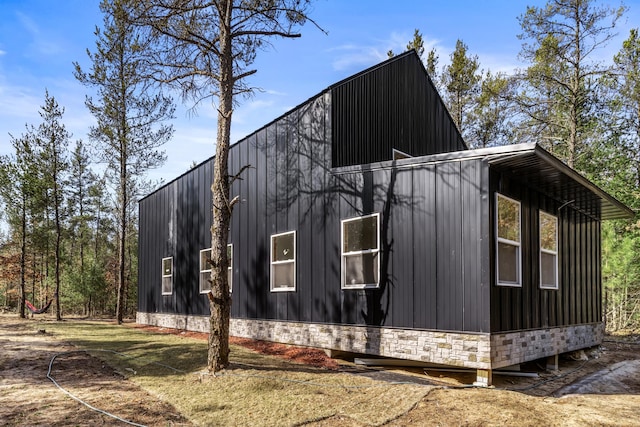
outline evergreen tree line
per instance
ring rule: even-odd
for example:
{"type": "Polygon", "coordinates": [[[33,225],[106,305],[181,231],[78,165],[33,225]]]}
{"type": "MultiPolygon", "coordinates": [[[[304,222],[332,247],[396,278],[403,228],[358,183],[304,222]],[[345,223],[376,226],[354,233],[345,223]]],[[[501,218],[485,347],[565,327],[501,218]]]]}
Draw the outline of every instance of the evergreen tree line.
{"type": "MultiPolygon", "coordinates": [[[[479,57],[469,52],[469,46],[459,39],[447,65],[439,66],[439,55],[435,47],[425,53],[424,42],[421,32],[417,29],[406,50],[415,49],[422,59],[434,84],[442,96],[453,120],[470,148],[480,148],[508,144],[536,142],[636,211],[640,208],[640,40],[637,27],[631,30],[615,55],[607,61],[602,60],[610,41],[616,36],[615,27],[627,10],[624,6],[613,8],[592,0],[549,0],[544,7],[528,7],[520,17],[522,48],[518,58],[527,65],[509,74],[482,69],[479,57]]],[[[637,217],[627,221],[608,221],[603,223],[603,255],[604,315],[608,330],[640,329],[640,222],[637,217]]]]}
{"type": "MultiPolygon", "coordinates": [[[[63,124],[64,109],[58,105],[54,97],[47,92],[40,113],[42,121],[38,126],[27,125],[24,134],[10,138],[14,154],[0,159],[0,183],[4,214],[8,227],[0,243],[0,254],[3,258],[0,268],[0,306],[19,310],[21,317],[25,317],[24,297],[38,307],[44,306],[51,299],[57,300],[52,309],[60,317],[62,312],[89,315],[115,313],[114,299],[115,279],[112,268],[117,262],[114,242],[113,205],[106,185],[107,175],[98,175],[92,168],[92,160],[88,148],[82,140],[71,142],[71,136],[63,124]]],[[[135,272],[131,272],[132,278],[130,300],[135,303],[135,272]]],[[[127,219],[130,227],[135,228],[134,211],[127,219]]],[[[135,253],[136,241],[131,238],[128,243],[135,253]]],[[[130,256],[127,263],[135,264],[130,256]]]]}
{"type": "Polygon", "coordinates": [[[64,314],[109,315],[121,322],[124,316],[134,314],[137,307],[137,198],[150,191],[153,186],[144,176],[148,170],[159,166],[167,159],[160,147],[171,138],[174,129],[165,122],[173,117],[174,102],[148,83],[142,58],[145,47],[142,33],[127,21],[128,0],[105,0],[99,5],[104,16],[103,27],[95,30],[95,51],[86,50],[92,66],[88,70],[75,63],[74,76],[83,84],[95,90],[96,97],[87,96],[85,103],[95,120],[88,133],[89,145],[78,139],[72,147],[72,136],[64,126],[64,110],[47,90],[40,112],[41,122],[37,127],[28,123],[22,136],[10,136],[14,154],[0,158],[0,199],[7,228],[0,238],[0,308],[17,309],[24,318],[26,299],[39,308],[52,299],[57,320],[64,314]]]}

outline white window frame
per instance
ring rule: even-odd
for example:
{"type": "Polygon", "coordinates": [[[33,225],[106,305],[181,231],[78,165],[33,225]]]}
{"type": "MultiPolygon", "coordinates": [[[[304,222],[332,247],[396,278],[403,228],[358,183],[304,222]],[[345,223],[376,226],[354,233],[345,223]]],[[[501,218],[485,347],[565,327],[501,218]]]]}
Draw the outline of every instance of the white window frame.
{"type": "MultiPolygon", "coordinates": [[[[199,288],[200,294],[205,294],[211,291],[210,284],[208,289],[203,289],[203,274],[209,273],[207,279],[209,279],[211,272],[211,265],[205,266],[202,265],[202,253],[207,251],[211,252],[211,248],[209,248],[200,250],[199,262],[200,264],[199,284],[199,288]],[[209,267],[204,269],[203,267],[209,267]]],[[[227,249],[230,253],[228,269],[228,276],[229,292],[232,293],[233,265],[233,244],[227,244],[227,249]]]]}
{"type": "Polygon", "coordinates": [[[161,267],[162,278],[161,285],[161,291],[162,295],[172,295],[173,293],[173,276],[174,270],[173,257],[164,257],[166,258],[162,258],[161,267]],[[171,262],[171,274],[167,275],[164,271],[164,265],[166,260],[170,260],[171,262]],[[164,289],[164,282],[166,278],[170,279],[171,286],[171,290],[167,293],[164,289]]]}
{"type": "Polygon", "coordinates": [[[297,253],[296,231],[295,230],[274,234],[272,234],[270,240],[270,288],[271,292],[294,292],[296,289],[297,274],[296,267],[296,251],[297,253]],[[275,239],[287,235],[293,235],[293,258],[289,260],[279,261],[274,261],[274,253],[273,249],[274,245],[274,239],[275,239]],[[293,286],[287,287],[280,287],[274,288],[274,266],[286,264],[289,264],[293,262],[293,286]]]}
{"type": "Polygon", "coordinates": [[[558,250],[559,246],[558,223],[558,216],[539,210],[539,243],[540,251],[539,255],[540,275],[540,289],[557,290],[559,289],[559,273],[558,269],[559,265],[558,250]],[[555,223],[555,245],[556,249],[555,251],[542,248],[542,223],[541,218],[543,214],[553,219],[555,223]],[[542,258],[543,254],[553,255],[555,260],[555,286],[552,286],[543,284],[542,263],[542,258]]]}
{"type": "Polygon", "coordinates": [[[228,268],[227,270],[228,274],[228,278],[229,292],[232,293],[233,289],[233,260],[234,256],[233,249],[233,245],[234,244],[231,243],[227,244],[228,258],[228,268]]]}
{"type": "Polygon", "coordinates": [[[380,214],[377,213],[367,215],[345,219],[341,220],[341,289],[354,289],[379,288],[380,276],[380,214]],[[346,223],[363,220],[371,217],[375,217],[377,230],[376,237],[376,249],[369,249],[357,251],[344,252],[345,237],[344,232],[346,223]],[[378,283],[351,284],[346,284],[346,257],[356,255],[367,254],[370,253],[378,255],[377,270],[378,283]]]}
{"type": "Polygon", "coordinates": [[[199,255],[200,272],[199,277],[199,290],[201,294],[205,294],[211,291],[211,284],[207,281],[210,280],[211,268],[211,264],[203,266],[202,263],[202,256],[203,252],[211,252],[211,248],[207,248],[209,249],[204,249],[200,250],[199,255]],[[208,277],[203,280],[203,273],[208,273],[208,277]],[[203,289],[203,285],[205,282],[208,286],[208,289],[203,289]]]}
{"type": "Polygon", "coordinates": [[[521,202],[496,192],[495,205],[495,228],[496,244],[495,249],[496,283],[498,286],[513,287],[522,287],[522,209],[521,202]],[[518,223],[519,237],[520,241],[515,241],[500,237],[498,224],[499,214],[498,208],[499,204],[498,202],[500,198],[516,203],[518,207],[518,223]],[[499,266],[500,262],[499,255],[499,243],[510,245],[516,247],[518,256],[517,257],[517,282],[504,282],[500,281],[500,275],[499,266]]]}

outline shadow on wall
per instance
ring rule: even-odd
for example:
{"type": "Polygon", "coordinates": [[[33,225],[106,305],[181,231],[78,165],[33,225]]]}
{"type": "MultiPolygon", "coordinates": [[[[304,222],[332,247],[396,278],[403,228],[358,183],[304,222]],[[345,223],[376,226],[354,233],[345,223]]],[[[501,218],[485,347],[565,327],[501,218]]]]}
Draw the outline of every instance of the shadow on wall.
{"type": "MultiPolygon", "coordinates": [[[[374,172],[366,165],[343,172],[333,170],[331,162],[331,148],[328,100],[320,97],[274,123],[268,138],[257,139],[256,147],[267,158],[268,180],[277,184],[275,189],[267,192],[267,211],[277,213],[278,218],[292,218],[300,224],[307,224],[315,239],[324,238],[324,290],[324,295],[315,295],[312,302],[314,309],[322,313],[333,322],[382,326],[386,324],[395,280],[391,272],[390,263],[394,245],[394,240],[391,231],[391,220],[395,209],[402,207],[406,209],[413,208],[414,199],[411,194],[405,195],[398,193],[395,188],[398,176],[405,173],[411,173],[409,169],[392,168],[386,171],[374,172]],[[319,235],[328,230],[339,233],[341,219],[365,215],[380,212],[380,267],[379,288],[343,291],[340,287],[340,243],[319,235]]],[[[375,328],[367,335],[376,336],[375,328]]],[[[252,267],[259,270],[264,263],[252,267]]],[[[261,256],[269,256],[263,249],[261,256]]],[[[251,291],[260,291],[254,286],[251,291]]]]}
{"type": "Polygon", "coordinates": [[[203,313],[201,305],[203,298],[199,298],[199,256],[200,252],[199,239],[198,213],[200,209],[197,197],[192,196],[199,193],[195,187],[196,175],[192,174],[184,177],[177,187],[177,216],[176,245],[174,263],[174,292],[176,300],[177,312],[189,315],[203,313]],[[198,257],[193,256],[198,253],[198,257]]]}
{"type": "MultiPolygon", "coordinates": [[[[314,312],[315,318],[304,318],[312,322],[320,317],[323,322],[372,326],[367,336],[376,337],[376,327],[390,325],[412,327],[417,311],[424,311],[422,324],[463,324],[462,309],[446,314],[447,307],[437,307],[437,301],[448,301],[449,293],[458,292],[463,286],[462,222],[465,199],[477,204],[481,190],[477,175],[464,176],[460,162],[428,163],[399,168],[394,161],[388,161],[383,169],[366,165],[332,168],[329,95],[322,95],[261,130],[252,142],[260,158],[265,160],[266,213],[260,218],[266,221],[266,235],[286,229],[297,229],[300,242],[313,239],[319,242],[304,248],[311,251],[310,272],[303,272],[314,284],[305,290],[311,299],[310,306],[297,293],[277,300],[287,307],[275,306],[274,311],[293,318],[307,316],[306,309],[314,312]],[[371,214],[380,213],[380,274],[378,288],[341,290],[341,249],[340,234],[341,220],[371,214]],[[403,301],[393,299],[399,285],[398,280],[413,281],[409,285],[420,292],[421,302],[407,301],[407,313],[402,312],[403,301]],[[422,251],[434,259],[403,260],[404,252],[394,257],[394,251],[411,248],[406,239],[423,247],[422,251]],[[428,263],[429,278],[416,278],[402,269],[411,263],[428,263]],[[439,309],[441,318],[435,319],[439,309]]],[[[251,264],[252,277],[245,276],[252,298],[260,298],[254,307],[250,301],[246,304],[247,314],[263,318],[272,299],[269,295],[269,247],[262,245],[251,264]]],[[[371,346],[379,345],[373,337],[371,346]]],[[[479,221],[469,227],[480,227],[479,221]]]]}
{"type": "Polygon", "coordinates": [[[266,261],[269,256],[267,249],[263,243],[258,245],[256,257],[250,261],[250,266],[249,270],[243,273],[243,282],[247,288],[247,295],[255,299],[247,298],[246,300],[245,307],[248,318],[260,318],[261,314],[265,312],[267,303],[267,294],[269,291],[269,273],[266,261]]]}

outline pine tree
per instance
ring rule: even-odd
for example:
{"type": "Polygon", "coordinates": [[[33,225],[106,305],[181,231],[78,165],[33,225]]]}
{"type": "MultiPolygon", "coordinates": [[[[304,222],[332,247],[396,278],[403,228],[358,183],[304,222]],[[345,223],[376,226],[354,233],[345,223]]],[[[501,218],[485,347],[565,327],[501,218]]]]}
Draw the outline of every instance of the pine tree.
{"type": "Polygon", "coordinates": [[[520,101],[522,114],[530,118],[527,124],[532,131],[531,139],[541,138],[540,142],[565,160],[569,166],[581,168],[579,161],[582,154],[587,150],[595,124],[593,119],[599,107],[595,95],[602,76],[611,70],[596,61],[595,55],[615,34],[611,31],[626,8],[620,7],[616,9],[597,6],[595,0],[551,0],[543,7],[528,7],[526,13],[519,17],[523,33],[519,36],[524,42],[519,56],[532,64],[521,78],[524,86],[521,90],[520,101]]]}
{"type": "Polygon", "coordinates": [[[0,198],[4,207],[4,213],[10,229],[9,233],[13,241],[18,240],[19,252],[19,314],[21,318],[25,318],[25,308],[27,273],[27,258],[29,250],[29,240],[32,228],[32,212],[35,204],[34,200],[37,196],[37,189],[38,169],[36,165],[32,144],[28,136],[23,134],[20,138],[10,137],[15,152],[14,156],[4,156],[0,160],[0,198]]]}
{"type": "Polygon", "coordinates": [[[480,90],[480,86],[481,74],[479,70],[479,61],[477,55],[469,56],[467,45],[460,40],[457,40],[455,49],[451,56],[451,63],[444,68],[442,79],[444,90],[444,96],[445,102],[454,121],[462,135],[464,136],[468,133],[470,121],[469,113],[474,106],[476,98],[480,90]]]}
{"type": "Polygon", "coordinates": [[[513,96],[512,91],[513,79],[502,73],[493,74],[488,70],[482,77],[480,92],[475,101],[474,107],[470,113],[468,137],[470,145],[474,148],[481,148],[509,144],[514,142],[513,130],[516,117],[512,100],[513,96]]]}
{"type": "Polygon", "coordinates": [[[424,54],[424,41],[422,35],[418,29],[414,29],[414,36],[412,40],[407,44],[406,49],[407,51],[411,50],[415,50],[419,57],[422,58],[424,54]]]}
{"type": "Polygon", "coordinates": [[[96,217],[96,196],[100,190],[97,186],[99,185],[98,178],[90,167],[91,161],[86,148],[82,141],[78,140],[71,155],[68,185],[69,197],[68,196],[70,255],[69,264],[73,279],[70,284],[72,288],[76,289],[85,300],[83,302],[88,316],[91,312],[92,296],[95,291],[92,286],[92,263],[88,262],[92,237],[92,226],[96,217]]]}
{"type": "MultiPolygon", "coordinates": [[[[635,176],[631,187],[636,189],[637,194],[640,198],[640,159],[640,38],[637,29],[631,29],[629,38],[624,41],[622,49],[614,57],[616,76],[613,80],[613,86],[617,95],[614,100],[614,112],[624,148],[625,154],[633,163],[631,168],[635,176]]],[[[640,209],[640,201],[636,207],[640,209]]]]}
{"type": "Polygon", "coordinates": [[[49,95],[48,90],[45,94],[45,103],[41,108],[40,115],[43,122],[36,128],[32,128],[32,135],[34,144],[38,149],[38,161],[43,185],[47,195],[48,207],[52,212],[53,216],[54,244],[53,252],[54,258],[54,281],[55,289],[54,294],[56,309],[56,319],[61,321],[60,292],[62,255],[65,209],[65,181],[68,168],[67,149],[71,136],[62,122],[64,108],[60,107],[54,97],[49,95]]]}
{"type": "MultiPolygon", "coordinates": [[[[589,160],[587,172],[591,179],[636,211],[640,208],[640,38],[637,29],[632,29],[619,52],[614,57],[614,72],[606,81],[607,87],[599,95],[608,101],[608,107],[601,116],[597,133],[601,136],[589,160]]],[[[640,265],[640,223],[637,218],[631,221],[619,221],[603,224],[603,256],[605,260],[602,271],[605,294],[605,307],[607,329],[614,330],[625,328],[632,329],[640,327],[640,284],[637,265],[640,265]]]]}
{"type": "MultiPolygon", "coordinates": [[[[421,59],[424,53],[424,42],[421,34],[418,29],[414,29],[414,36],[412,40],[408,43],[406,47],[406,51],[415,50],[421,59]]],[[[391,58],[395,56],[394,50],[389,50],[387,53],[388,58],[391,58]]]]}
{"type": "Polygon", "coordinates": [[[438,67],[439,57],[435,48],[432,48],[427,55],[425,66],[427,72],[439,93],[441,92],[440,83],[439,85],[440,79],[440,75],[438,71],[438,67]]]}
{"type": "Polygon", "coordinates": [[[87,98],[86,105],[97,121],[97,125],[91,128],[89,138],[99,146],[98,159],[107,165],[108,177],[115,190],[116,197],[118,252],[117,295],[116,317],[119,324],[123,321],[126,286],[126,278],[128,227],[137,196],[141,189],[145,173],[150,169],[160,166],[166,159],[164,152],[159,150],[173,135],[173,127],[162,123],[173,118],[174,107],[171,99],[161,94],[151,94],[148,82],[144,79],[146,70],[142,55],[148,44],[139,30],[127,20],[129,9],[139,2],[132,0],[103,0],[99,7],[104,15],[104,30],[96,28],[96,49],[94,53],[86,51],[92,63],[90,72],[83,71],[79,64],[75,63],[75,77],[84,84],[98,89],[98,99],[87,98]]]}
{"type": "Polygon", "coordinates": [[[229,177],[228,159],[231,123],[235,96],[252,92],[245,79],[258,71],[252,67],[258,50],[274,37],[292,38],[301,36],[295,30],[309,20],[307,13],[311,0],[276,0],[265,2],[230,0],[213,0],[206,2],[185,2],[178,0],[139,0],[132,20],[150,31],[156,42],[149,52],[149,63],[158,64],[152,78],[180,90],[185,101],[193,101],[197,105],[204,99],[217,98],[217,130],[212,191],[213,202],[212,213],[211,291],[208,295],[211,314],[210,321],[208,367],[213,373],[228,365],[229,345],[229,322],[231,301],[227,276],[228,259],[227,254],[228,233],[231,216],[237,199],[229,200],[230,181],[238,177],[229,177]]]}

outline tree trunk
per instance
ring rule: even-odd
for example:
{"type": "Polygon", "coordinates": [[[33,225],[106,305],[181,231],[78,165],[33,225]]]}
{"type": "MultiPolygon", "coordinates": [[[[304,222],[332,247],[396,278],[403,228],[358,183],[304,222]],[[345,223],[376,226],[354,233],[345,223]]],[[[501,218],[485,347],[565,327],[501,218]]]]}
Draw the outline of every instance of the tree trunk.
{"type": "Polygon", "coordinates": [[[58,321],[62,320],[59,295],[61,278],[60,277],[61,251],[61,237],[62,233],[60,213],[60,206],[62,198],[60,196],[58,169],[58,156],[56,147],[53,146],[54,157],[53,162],[53,198],[54,204],[55,226],[56,238],[54,251],[55,263],[55,294],[54,294],[56,302],[56,320],[58,321]]]}
{"type": "Polygon", "coordinates": [[[27,202],[25,193],[23,189],[22,198],[22,207],[21,236],[21,243],[20,266],[20,318],[25,318],[25,305],[26,277],[25,279],[26,271],[26,202],[27,202]]]}
{"type": "MultiPolygon", "coordinates": [[[[124,304],[125,277],[126,223],[128,199],[127,189],[129,176],[127,168],[127,162],[129,158],[128,144],[129,144],[127,131],[128,127],[127,112],[127,89],[125,83],[123,51],[119,49],[118,54],[119,66],[118,70],[119,76],[119,103],[121,104],[120,121],[118,132],[120,148],[119,153],[120,171],[119,182],[119,223],[118,262],[119,266],[117,282],[117,293],[116,316],[117,323],[121,324],[123,320],[124,304]]],[[[120,32],[119,36],[121,39],[122,35],[120,32]]]]}
{"type": "Polygon", "coordinates": [[[119,215],[119,225],[118,260],[119,268],[117,282],[117,294],[116,317],[117,323],[121,324],[123,320],[124,302],[125,268],[125,257],[126,225],[127,194],[126,191],[126,162],[124,161],[125,157],[121,151],[121,165],[120,186],[119,190],[121,203],[119,215]]]}
{"type": "Polygon", "coordinates": [[[217,129],[217,141],[212,190],[213,205],[212,210],[213,219],[211,231],[212,243],[211,260],[212,264],[211,273],[212,286],[211,291],[208,295],[210,303],[210,326],[208,360],[208,368],[212,373],[225,368],[229,362],[229,326],[231,299],[229,292],[227,270],[228,266],[227,247],[229,226],[232,209],[232,205],[229,200],[228,158],[233,99],[233,64],[230,27],[233,3],[224,0],[220,6],[221,15],[220,24],[220,68],[219,101],[217,129]]]}

